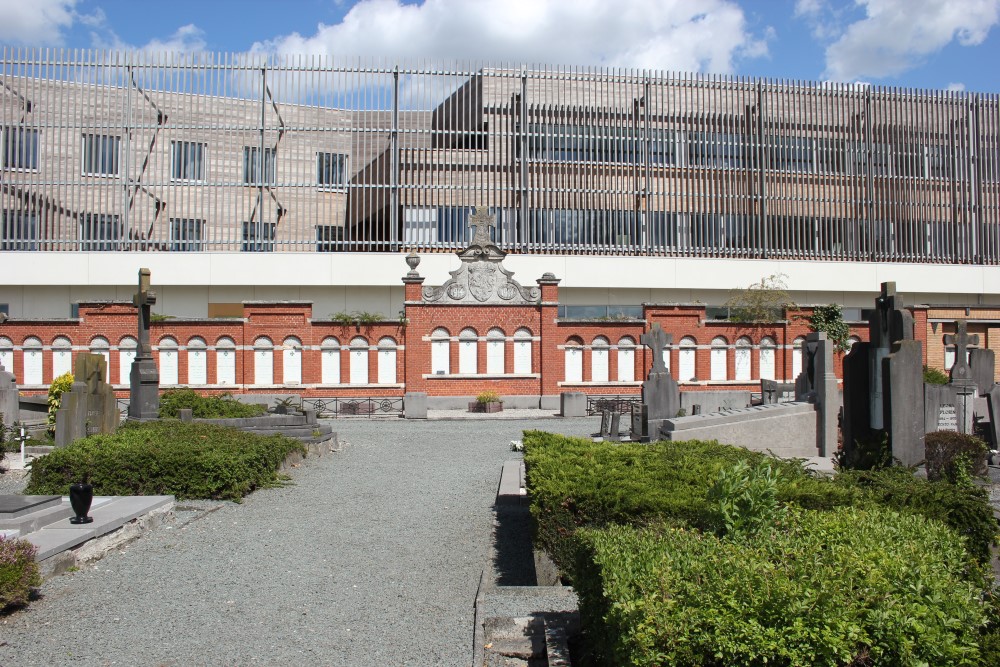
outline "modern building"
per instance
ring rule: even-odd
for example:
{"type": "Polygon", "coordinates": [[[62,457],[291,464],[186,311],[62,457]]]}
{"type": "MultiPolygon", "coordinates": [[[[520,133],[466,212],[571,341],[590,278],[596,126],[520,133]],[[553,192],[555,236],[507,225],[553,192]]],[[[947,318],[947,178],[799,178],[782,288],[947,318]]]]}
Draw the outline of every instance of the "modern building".
{"type": "MultiPolygon", "coordinates": [[[[404,255],[417,252],[427,285],[440,285],[462,264],[456,253],[471,242],[468,221],[474,206],[487,207],[498,220],[491,241],[508,254],[504,264],[525,282],[552,273],[559,281],[555,320],[604,322],[620,318],[648,322],[654,303],[701,313],[690,326],[721,322],[729,291],[780,274],[797,304],[840,303],[855,321],[885,281],[895,281],[908,304],[927,308],[927,359],[946,359],[941,337],[955,315],[967,317],[989,347],[1000,346],[1000,99],[993,95],[586,68],[233,56],[186,56],[5,49],[0,57],[0,310],[12,318],[4,327],[81,317],[87,303],[129,301],[138,267],[150,267],[159,297],[154,310],[162,317],[221,325],[224,317],[252,320],[260,302],[310,304],[305,317],[313,324],[357,312],[382,321],[402,321],[413,304],[402,280],[404,255]]],[[[56,354],[56,339],[27,333],[49,356],[56,354]]],[[[0,344],[21,355],[25,341],[0,332],[0,344]]],[[[292,329],[269,336],[273,345],[295,335],[292,329]]],[[[487,345],[488,322],[474,333],[487,345]]],[[[724,336],[734,359],[737,336],[724,336]]],[[[461,327],[447,334],[460,346],[461,327]]]]}

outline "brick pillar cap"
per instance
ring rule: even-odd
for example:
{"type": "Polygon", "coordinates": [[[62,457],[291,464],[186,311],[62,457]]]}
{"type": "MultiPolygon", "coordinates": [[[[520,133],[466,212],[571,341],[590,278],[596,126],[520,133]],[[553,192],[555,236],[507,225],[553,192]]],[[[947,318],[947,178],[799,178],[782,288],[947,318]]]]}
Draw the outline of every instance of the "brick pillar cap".
{"type": "Polygon", "coordinates": [[[550,272],[545,272],[536,282],[540,285],[558,285],[562,280],[557,278],[554,274],[550,272]]]}

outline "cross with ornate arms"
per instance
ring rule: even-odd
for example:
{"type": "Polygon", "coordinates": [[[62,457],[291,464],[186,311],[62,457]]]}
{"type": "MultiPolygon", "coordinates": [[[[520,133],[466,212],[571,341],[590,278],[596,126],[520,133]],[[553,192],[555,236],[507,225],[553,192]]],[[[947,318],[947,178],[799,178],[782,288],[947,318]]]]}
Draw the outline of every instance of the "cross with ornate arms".
{"type": "Polygon", "coordinates": [[[156,293],[150,290],[150,277],[151,273],[148,268],[141,268],[139,272],[138,287],[137,293],[133,296],[133,303],[138,309],[138,342],[137,357],[142,358],[151,357],[152,353],[149,336],[150,320],[150,306],[156,303],[156,293]]]}
{"type": "Polygon", "coordinates": [[[477,245],[483,248],[494,244],[490,237],[490,229],[496,227],[495,217],[490,215],[487,207],[475,207],[474,214],[470,217],[469,224],[475,228],[475,233],[470,245],[477,245]]]}
{"type": "Polygon", "coordinates": [[[658,323],[655,323],[647,333],[641,334],[640,341],[653,351],[653,364],[651,370],[651,374],[668,372],[663,360],[663,349],[672,342],[672,334],[665,333],[658,323]]]}
{"type": "Polygon", "coordinates": [[[967,332],[967,320],[956,320],[956,335],[944,335],[944,345],[955,348],[955,361],[950,372],[950,378],[953,383],[960,383],[971,382],[971,370],[968,364],[968,349],[969,345],[976,347],[979,343],[979,337],[976,333],[970,336],[967,332]]]}

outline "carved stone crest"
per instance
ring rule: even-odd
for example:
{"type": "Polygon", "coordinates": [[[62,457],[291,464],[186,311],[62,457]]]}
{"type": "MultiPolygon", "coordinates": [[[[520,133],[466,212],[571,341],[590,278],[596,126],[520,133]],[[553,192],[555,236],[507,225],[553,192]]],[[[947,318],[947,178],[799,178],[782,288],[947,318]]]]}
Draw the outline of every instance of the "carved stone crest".
{"type": "Polygon", "coordinates": [[[495,217],[485,207],[477,207],[470,219],[470,225],[476,229],[469,246],[457,253],[462,263],[457,270],[450,272],[452,277],[439,287],[424,286],[422,291],[423,301],[428,302],[529,304],[537,304],[540,299],[540,290],[536,287],[524,287],[514,280],[512,273],[503,267],[502,262],[506,254],[491,239],[490,230],[496,227],[495,217]]]}

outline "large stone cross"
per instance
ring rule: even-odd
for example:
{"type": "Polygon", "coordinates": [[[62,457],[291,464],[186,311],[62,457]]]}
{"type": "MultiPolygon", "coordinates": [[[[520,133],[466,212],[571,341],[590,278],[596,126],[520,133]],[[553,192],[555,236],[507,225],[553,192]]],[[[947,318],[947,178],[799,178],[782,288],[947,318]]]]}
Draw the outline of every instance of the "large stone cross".
{"type": "Polygon", "coordinates": [[[476,207],[474,213],[470,218],[469,225],[475,228],[475,233],[470,245],[477,245],[484,248],[491,245],[495,245],[490,236],[490,229],[496,227],[495,216],[490,215],[487,207],[476,207]]]}
{"type": "Polygon", "coordinates": [[[152,357],[152,352],[150,342],[150,306],[156,303],[156,293],[150,290],[150,277],[151,273],[148,268],[141,268],[139,272],[138,289],[133,298],[133,304],[138,308],[138,341],[137,358],[152,357]]]}
{"type": "Polygon", "coordinates": [[[968,364],[968,349],[970,345],[974,347],[979,345],[979,338],[978,334],[968,335],[967,330],[967,320],[956,320],[956,335],[944,335],[944,345],[955,348],[955,361],[950,371],[950,379],[953,384],[968,384],[972,382],[971,369],[968,364]]]}
{"type": "Polygon", "coordinates": [[[668,372],[663,360],[663,349],[672,342],[672,334],[666,334],[658,323],[655,323],[648,332],[641,335],[640,341],[653,351],[653,364],[650,373],[652,374],[668,372]]]}

